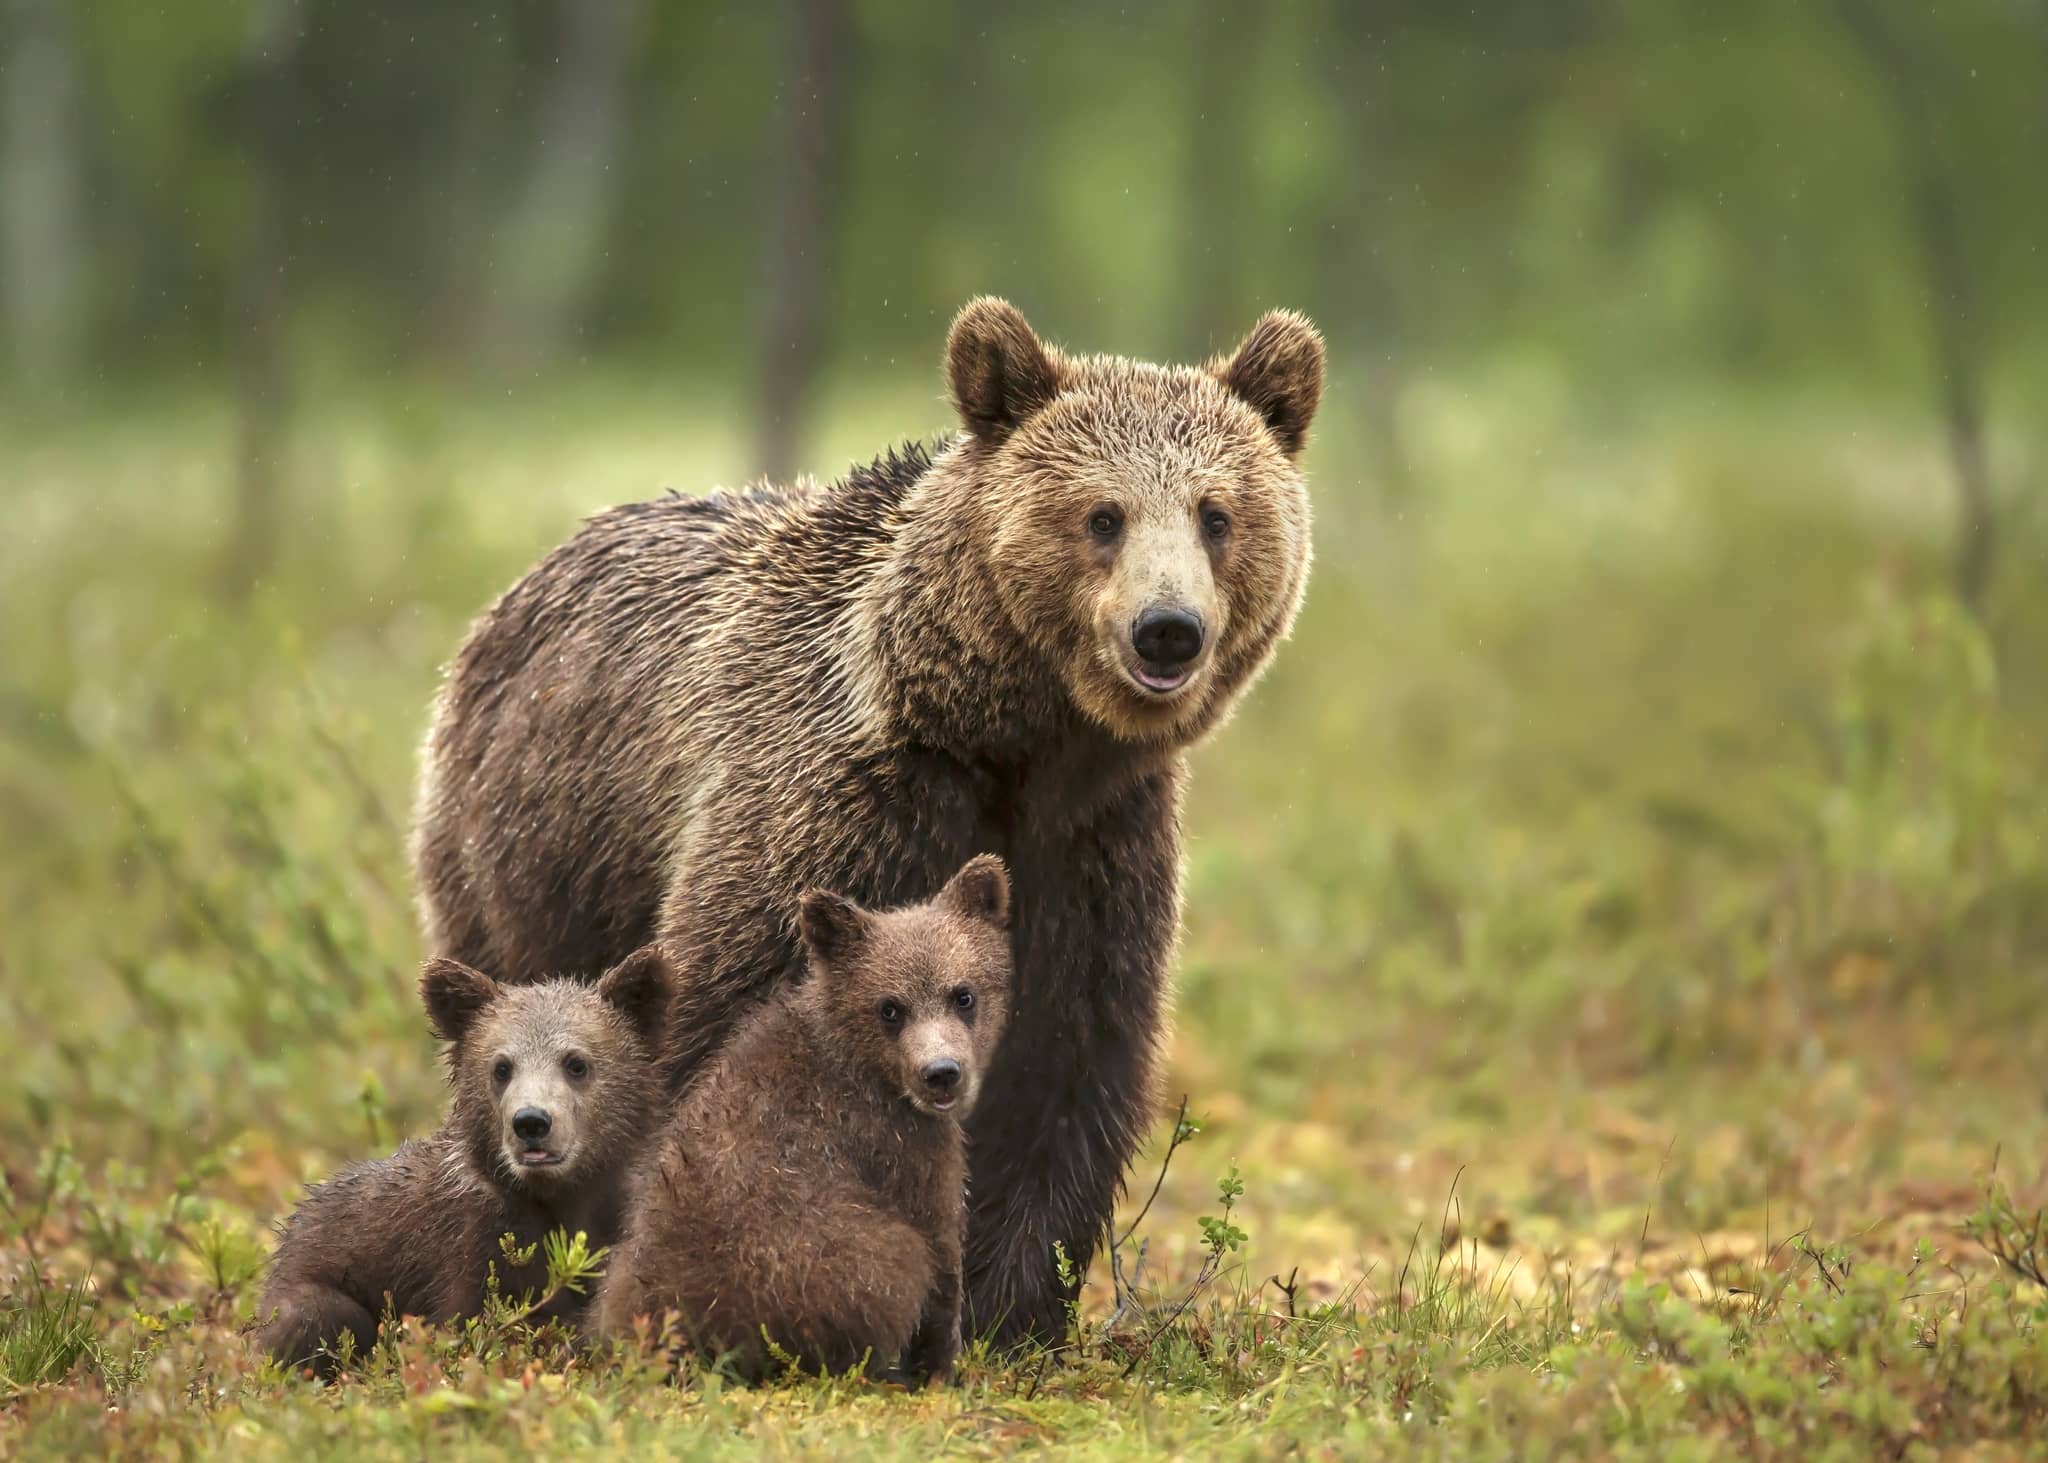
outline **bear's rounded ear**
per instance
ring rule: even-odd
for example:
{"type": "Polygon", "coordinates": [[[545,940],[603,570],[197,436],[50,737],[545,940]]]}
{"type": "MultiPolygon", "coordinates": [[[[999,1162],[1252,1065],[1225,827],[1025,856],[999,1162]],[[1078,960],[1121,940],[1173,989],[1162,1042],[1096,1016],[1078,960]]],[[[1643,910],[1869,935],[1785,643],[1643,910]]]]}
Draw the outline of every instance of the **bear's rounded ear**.
{"type": "Polygon", "coordinates": [[[1301,452],[1322,391],[1326,354],[1323,339],[1309,319],[1293,311],[1278,310],[1265,313],[1231,358],[1214,360],[1208,368],[1222,383],[1259,413],[1287,456],[1293,458],[1301,452]]]}
{"type": "Polygon", "coordinates": [[[480,1014],[501,993],[498,983],[490,977],[456,960],[438,956],[423,965],[420,983],[421,997],[435,1032],[446,1041],[459,1042],[480,1014]]]}
{"type": "Polygon", "coordinates": [[[822,889],[811,889],[802,896],[799,913],[800,934],[814,965],[829,966],[845,958],[859,947],[868,932],[868,915],[857,905],[842,895],[822,889]]]}
{"type": "Polygon", "coordinates": [[[624,1015],[637,1034],[649,1041],[659,1038],[665,1025],[671,993],[675,985],[674,967],[667,951],[661,945],[651,944],[631,953],[605,974],[596,987],[600,997],[624,1015]]]}
{"type": "Polygon", "coordinates": [[[966,916],[982,920],[1000,929],[1009,928],[1010,904],[1010,883],[1006,867],[1000,858],[992,854],[981,854],[969,860],[949,881],[940,897],[950,908],[966,916]]]}
{"type": "Polygon", "coordinates": [[[1005,300],[984,295],[973,300],[956,316],[949,333],[946,350],[946,375],[952,401],[967,429],[979,440],[994,446],[1052,400],[1059,390],[1061,370],[1057,354],[1042,344],[1022,314],[1005,300]]]}

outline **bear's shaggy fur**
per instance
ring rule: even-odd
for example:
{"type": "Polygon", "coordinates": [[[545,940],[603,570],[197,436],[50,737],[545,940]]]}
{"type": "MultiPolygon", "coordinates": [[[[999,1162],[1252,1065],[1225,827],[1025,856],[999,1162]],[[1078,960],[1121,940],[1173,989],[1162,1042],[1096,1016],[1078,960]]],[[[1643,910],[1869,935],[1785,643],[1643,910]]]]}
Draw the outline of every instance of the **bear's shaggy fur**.
{"type": "Polygon", "coordinates": [[[772,1363],[767,1341],[810,1368],[947,1377],[960,1347],[966,1174],[959,1121],[971,1112],[1006,1018],[1012,974],[1008,937],[1009,887],[1001,861],[987,854],[969,861],[933,901],[897,910],[872,913],[835,894],[813,890],[802,900],[800,924],[812,971],[759,1009],[708,1062],[675,1116],[655,1167],[636,1183],[627,1232],[599,1294],[599,1334],[631,1335],[637,1318],[677,1317],[683,1337],[706,1358],[726,1357],[744,1376],[759,1377],[772,1363]]]}
{"type": "Polygon", "coordinates": [[[937,455],[893,454],[841,482],[657,500],[600,513],[477,621],[446,678],[427,746],[414,836],[427,935],[435,951],[517,976],[596,967],[653,938],[669,944],[681,966],[667,1055],[680,1087],[750,1007],[804,965],[796,918],[799,891],[821,885],[879,907],[920,897],[974,852],[1000,852],[1017,885],[1013,938],[1019,976],[1012,1029],[972,1126],[969,1320],[1006,1338],[1064,1324],[1054,1242],[1085,1269],[1153,1106],[1151,1086],[1178,915],[1183,750],[1224,718],[1290,628],[1310,568],[1309,504],[1297,462],[1321,390],[1324,347],[1301,316],[1269,313],[1232,356],[1196,369],[1067,354],[1042,344],[1012,306],[982,298],[956,319],[947,346],[947,380],[966,431],[937,455]],[[1196,629],[1193,658],[1163,672],[1140,652],[1141,618],[1163,612],[1196,629]]]}
{"type": "MultiPolygon", "coordinates": [[[[664,1104],[657,1050],[670,990],[667,958],[652,948],[635,953],[594,984],[563,979],[509,987],[451,959],[429,960],[422,974],[421,993],[435,1030],[445,1040],[454,1098],[444,1126],[425,1139],[406,1142],[389,1158],[353,1165],[311,1190],[283,1228],[259,1311],[259,1343],[279,1362],[332,1374],[346,1335],[366,1355],[386,1311],[442,1322],[479,1313],[494,1262],[506,1297],[540,1291],[547,1277],[542,1249],[527,1266],[509,1266],[499,1243],[510,1232],[521,1247],[538,1244],[551,1230],[584,1231],[593,1247],[610,1244],[619,1233],[631,1166],[650,1142],[664,1104]]],[[[577,1322],[585,1298],[565,1290],[531,1317],[577,1322]]]]}

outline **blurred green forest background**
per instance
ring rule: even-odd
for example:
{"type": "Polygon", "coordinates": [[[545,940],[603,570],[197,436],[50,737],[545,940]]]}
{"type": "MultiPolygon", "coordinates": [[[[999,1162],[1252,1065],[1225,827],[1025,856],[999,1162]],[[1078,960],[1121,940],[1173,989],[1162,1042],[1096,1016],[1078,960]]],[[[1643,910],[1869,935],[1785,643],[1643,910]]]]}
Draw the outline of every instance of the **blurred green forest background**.
{"type": "Polygon", "coordinates": [[[600,0],[484,6],[293,0],[199,6],[12,0],[6,13],[4,284],[11,381],[28,400],[92,404],[172,387],[245,389],[256,417],[370,386],[495,395],[606,369],[749,417],[748,468],[826,467],[815,424],[852,386],[928,376],[934,337],[965,296],[1000,289],[1087,347],[1179,359],[1222,347],[1259,307],[1281,299],[1313,315],[1338,345],[1337,409],[1372,422],[1394,466],[1406,393],[1447,363],[1509,358],[1575,399],[1621,411],[1646,388],[1735,383],[1752,392],[1813,390],[1925,414],[2022,407],[2044,368],[2044,13],[2036,1],[1725,3],[1043,5],[1002,10],[833,1],[736,7],[600,0]]]}
{"type": "Polygon", "coordinates": [[[1735,0],[946,6],[807,0],[774,3],[5,0],[0,18],[0,1102],[9,1229],[160,1321],[179,1305],[246,1319],[262,1229],[307,1181],[431,1122],[443,1092],[410,985],[418,956],[403,835],[428,698],[468,619],[589,512],[614,502],[845,466],[951,427],[937,372],[946,322],[970,295],[1000,292],[1067,347],[1183,361],[1229,348],[1264,307],[1303,309],[1329,338],[1332,375],[1309,455],[1318,561],[1297,636],[1233,724],[1197,754],[1173,1084],[1211,1124],[1149,1221],[1185,1229],[1229,1153],[1242,1162],[1254,1262],[1341,1289],[1393,1255],[1450,1192],[1531,1285],[1661,1253],[1710,1288],[1796,1224],[1899,1256],[1973,1206],[1985,1169],[2038,1197],[2048,1156],[2048,863],[2041,820],[2048,748],[2048,5],[2038,0],[1735,0]]]}

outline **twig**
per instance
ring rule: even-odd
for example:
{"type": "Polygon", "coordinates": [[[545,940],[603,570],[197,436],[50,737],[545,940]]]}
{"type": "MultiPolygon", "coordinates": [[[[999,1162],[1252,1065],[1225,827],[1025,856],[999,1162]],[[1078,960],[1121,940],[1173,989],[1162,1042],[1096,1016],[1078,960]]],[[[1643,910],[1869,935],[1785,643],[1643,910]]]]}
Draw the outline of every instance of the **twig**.
{"type": "Polygon", "coordinates": [[[1285,1298],[1288,1320],[1297,1319],[1297,1310],[1296,1306],[1298,1265],[1290,1269],[1290,1273],[1286,1281],[1282,1282],[1276,1274],[1269,1277],[1268,1282],[1280,1291],[1285,1298]]]}
{"type": "Polygon", "coordinates": [[[1105,1330],[1113,1328],[1129,1308],[1137,1302],[1137,1288],[1149,1250],[1149,1240],[1139,1240],[1136,1258],[1129,1279],[1124,1276],[1121,1260],[1122,1247],[1112,1247],[1109,1253],[1115,1301],[1114,1308],[1103,1324],[1105,1330]]]}
{"type": "Polygon", "coordinates": [[[1809,1239],[1802,1239],[1799,1247],[1801,1252],[1814,1262],[1818,1272],[1832,1294],[1839,1296],[1843,1293],[1843,1286],[1829,1268],[1823,1254],[1814,1248],[1809,1239]]]}
{"type": "Polygon", "coordinates": [[[1149,1353],[1160,1337],[1173,1327],[1220,1272],[1221,1264],[1221,1250],[1211,1252],[1187,1293],[1167,1316],[1159,1322],[1130,1358],[1120,1375],[1120,1379],[1128,1379],[1149,1353]]]}
{"type": "Polygon", "coordinates": [[[1171,1161],[1177,1149],[1195,1135],[1185,1123],[1189,1097],[1185,1093],[1180,1101],[1168,1147],[1163,1157],[1155,1184],[1144,1204],[1122,1234],[1114,1240],[1112,1248],[1120,1247],[1130,1239],[1149,1211],[1162,1189],[1171,1161]]]}

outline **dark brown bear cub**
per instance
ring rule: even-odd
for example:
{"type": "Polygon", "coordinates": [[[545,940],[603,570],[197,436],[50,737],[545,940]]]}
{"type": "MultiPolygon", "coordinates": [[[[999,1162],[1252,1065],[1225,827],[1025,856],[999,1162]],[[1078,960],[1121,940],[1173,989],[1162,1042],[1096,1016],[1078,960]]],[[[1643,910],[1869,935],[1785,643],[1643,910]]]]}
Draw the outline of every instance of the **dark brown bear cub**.
{"type": "MultiPolygon", "coordinates": [[[[655,1054],[670,992],[668,962],[657,947],[632,954],[595,984],[566,980],[507,987],[454,960],[434,959],[424,967],[420,990],[434,1029],[446,1042],[454,1100],[444,1126],[426,1139],[405,1142],[391,1157],[352,1166],[311,1190],[283,1230],[261,1306],[261,1343],[280,1363],[331,1373],[346,1336],[359,1356],[369,1351],[384,1311],[444,1322],[480,1312],[492,1263],[508,1296],[541,1289],[547,1276],[541,1252],[524,1268],[508,1265],[499,1241],[509,1231],[520,1247],[539,1244],[551,1230],[585,1231],[592,1247],[613,1243],[620,1227],[628,1173],[666,1108],[655,1054]]],[[[585,1298],[565,1291],[533,1317],[576,1322],[585,1298]]]]}
{"type": "Polygon", "coordinates": [[[960,1123],[974,1106],[1006,1017],[1011,979],[1008,877],[1001,860],[985,854],[968,862],[934,900],[878,913],[821,890],[803,896],[799,924],[810,967],[809,978],[776,994],[710,1063],[674,1118],[655,1169],[640,1179],[625,1239],[600,1291],[597,1330],[627,1336],[638,1317],[678,1316],[683,1338],[706,1357],[725,1357],[743,1376],[759,1377],[774,1361],[768,1343],[812,1369],[947,1378],[960,1348],[965,1167],[960,1123]]]}

